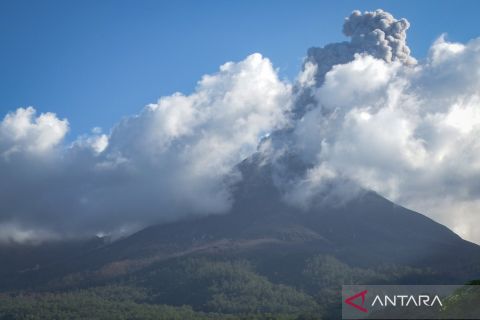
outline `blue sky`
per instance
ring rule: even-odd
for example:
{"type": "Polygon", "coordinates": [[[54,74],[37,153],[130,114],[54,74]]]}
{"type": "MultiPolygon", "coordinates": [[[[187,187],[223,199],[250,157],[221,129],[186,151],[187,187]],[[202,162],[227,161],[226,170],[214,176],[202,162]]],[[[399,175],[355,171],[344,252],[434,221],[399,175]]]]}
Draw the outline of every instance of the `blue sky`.
{"type": "Polygon", "coordinates": [[[450,40],[464,42],[479,35],[478,11],[480,3],[473,1],[444,1],[334,1],[88,1],[4,1],[0,3],[0,117],[17,108],[31,105],[41,112],[51,111],[70,120],[70,132],[68,138],[72,139],[98,125],[107,131],[122,117],[139,112],[143,106],[175,91],[190,92],[203,74],[215,72],[223,62],[240,60],[254,52],[259,52],[270,59],[283,77],[292,79],[299,70],[302,58],[309,46],[320,46],[345,39],[340,31],[343,20],[353,9],[368,10],[382,8],[390,12],[397,18],[405,17],[412,23],[408,35],[408,42],[414,56],[423,59],[431,43],[443,32],[447,32],[450,40]]]}

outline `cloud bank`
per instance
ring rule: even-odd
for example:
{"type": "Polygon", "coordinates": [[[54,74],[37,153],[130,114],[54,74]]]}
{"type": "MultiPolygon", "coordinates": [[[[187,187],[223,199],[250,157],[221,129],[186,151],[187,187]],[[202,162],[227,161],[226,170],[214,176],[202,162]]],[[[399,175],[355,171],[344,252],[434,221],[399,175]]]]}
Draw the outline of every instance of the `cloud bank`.
{"type": "Polygon", "coordinates": [[[190,215],[228,212],[232,201],[228,186],[243,178],[234,166],[259,150],[271,154],[292,153],[302,160],[308,170],[281,185],[287,202],[304,208],[327,194],[337,201],[355,193],[356,188],[371,189],[401,204],[426,214],[452,228],[468,239],[480,242],[474,228],[480,219],[480,113],[480,38],[464,44],[448,42],[443,35],[432,45],[427,58],[419,62],[411,56],[406,41],[407,19],[396,20],[390,13],[378,10],[362,13],[355,11],[345,20],[343,30],[349,41],[309,49],[298,78],[291,84],[280,80],[270,61],[259,54],[254,54],[239,62],[227,62],[216,74],[204,76],[190,95],[176,93],[144,108],[139,114],[125,118],[106,134],[97,129],[68,145],[63,141],[69,127],[68,121],[50,113],[38,115],[32,107],[18,109],[6,115],[0,124],[0,189],[4,199],[0,205],[0,241],[59,237],[71,234],[88,235],[98,232],[122,233],[147,224],[172,220],[190,215]],[[260,141],[269,141],[269,148],[257,148],[260,141]]]}
{"type": "Polygon", "coordinates": [[[0,187],[3,197],[0,219],[4,236],[14,240],[42,235],[61,236],[72,234],[90,234],[97,232],[122,232],[151,223],[171,220],[188,215],[220,213],[228,210],[231,200],[226,185],[240,178],[234,168],[236,164],[255,152],[259,139],[268,133],[288,124],[291,94],[290,85],[280,81],[269,60],[257,53],[240,62],[223,64],[217,74],[204,76],[191,96],[175,93],[147,106],[137,115],[125,118],[114,127],[108,136],[96,130],[67,146],[62,141],[68,129],[68,122],[50,113],[37,115],[31,107],[7,114],[0,125],[0,171],[2,176],[0,187]]]}
{"type": "MultiPolygon", "coordinates": [[[[328,177],[347,177],[364,188],[373,190],[401,204],[426,214],[447,225],[468,239],[480,242],[475,227],[479,222],[480,169],[480,72],[480,39],[473,40],[466,44],[448,43],[442,35],[432,46],[425,62],[411,65],[403,62],[380,59],[366,53],[356,55],[352,61],[334,66],[325,76],[323,84],[311,91],[315,105],[296,125],[294,139],[298,154],[302,154],[313,167],[304,178],[299,180],[298,187],[303,189],[306,183],[312,189],[326,179],[318,179],[319,171],[328,177]]],[[[302,202],[309,200],[296,197],[302,202]]],[[[304,192],[301,197],[309,194],[304,192]]]]}

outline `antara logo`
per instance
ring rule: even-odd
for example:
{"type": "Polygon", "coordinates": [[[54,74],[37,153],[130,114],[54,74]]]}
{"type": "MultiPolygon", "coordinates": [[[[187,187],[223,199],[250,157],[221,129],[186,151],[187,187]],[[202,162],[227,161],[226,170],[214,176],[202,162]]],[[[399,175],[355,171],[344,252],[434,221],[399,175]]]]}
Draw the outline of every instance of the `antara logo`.
{"type": "MultiPolygon", "coordinates": [[[[428,295],[386,295],[382,296],[380,295],[376,295],[371,304],[371,308],[372,307],[378,306],[383,307],[391,306],[396,307],[406,307],[410,306],[421,307],[425,306],[428,307],[432,307],[436,305],[443,306],[443,305],[438,295],[436,295],[432,298],[428,295]]],[[[347,298],[343,301],[349,305],[364,313],[368,313],[368,309],[364,307],[368,290],[365,290],[347,298]],[[356,300],[360,300],[361,298],[361,302],[357,304],[356,300]]]]}
{"type": "Polygon", "coordinates": [[[364,307],[365,301],[365,297],[368,292],[368,290],[364,290],[364,291],[347,298],[344,302],[349,305],[365,313],[368,313],[368,310],[364,307]],[[359,305],[353,302],[355,300],[361,297],[361,305],[359,305]]]}

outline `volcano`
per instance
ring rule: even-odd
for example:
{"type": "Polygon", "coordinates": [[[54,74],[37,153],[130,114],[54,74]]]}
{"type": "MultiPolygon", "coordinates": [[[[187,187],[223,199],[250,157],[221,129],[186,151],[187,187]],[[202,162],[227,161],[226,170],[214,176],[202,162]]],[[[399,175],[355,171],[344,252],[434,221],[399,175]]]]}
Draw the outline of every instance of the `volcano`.
{"type": "MultiPolygon", "coordinates": [[[[4,282],[14,286],[19,283],[40,285],[72,273],[98,277],[102,275],[109,279],[140,271],[154,264],[180,258],[203,256],[254,259],[266,274],[275,276],[281,282],[283,277],[290,278],[305,260],[314,255],[329,255],[352,267],[371,268],[380,265],[394,265],[428,269],[435,273],[437,282],[465,281],[480,276],[480,246],[464,240],[448,228],[423,215],[400,206],[371,191],[361,190],[348,201],[320,203],[303,209],[287,204],[274,181],[272,164],[263,164],[258,156],[246,160],[238,166],[244,178],[233,187],[233,206],[228,213],[189,218],[179,221],[151,226],[129,236],[115,241],[103,238],[81,242],[64,242],[28,247],[28,255],[17,254],[22,263],[16,265],[13,275],[8,272],[4,282]],[[39,253],[44,251],[52,253],[48,255],[39,253]]],[[[5,249],[4,256],[12,252],[5,249]]],[[[424,282],[433,281],[425,277],[424,282]]]]}

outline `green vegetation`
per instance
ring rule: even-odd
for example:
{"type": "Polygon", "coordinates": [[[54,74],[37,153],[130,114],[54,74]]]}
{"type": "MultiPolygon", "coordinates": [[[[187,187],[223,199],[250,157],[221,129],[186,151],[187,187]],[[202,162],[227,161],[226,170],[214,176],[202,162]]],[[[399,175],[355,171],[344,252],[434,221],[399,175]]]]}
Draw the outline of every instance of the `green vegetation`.
{"type": "MultiPolygon", "coordinates": [[[[191,308],[187,307],[173,307],[161,305],[153,305],[138,303],[132,300],[119,299],[102,295],[98,293],[96,289],[89,289],[72,292],[55,294],[49,293],[9,296],[3,296],[0,300],[0,319],[117,319],[207,319],[216,318],[209,315],[193,312],[191,308]]],[[[123,294],[131,292],[135,292],[135,289],[123,287],[118,293],[123,294]]],[[[104,291],[105,287],[99,290],[104,291]]]]}
{"type": "Polygon", "coordinates": [[[294,314],[307,311],[315,311],[316,305],[312,297],[289,286],[271,283],[266,277],[258,275],[248,261],[212,261],[202,258],[196,259],[181,260],[154,270],[147,274],[144,285],[152,289],[154,301],[175,305],[182,304],[190,305],[197,309],[232,314],[248,314],[257,312],[266,313],[294,314]]]}
{"type": "Polygon", "coordinates": [[[430,271],[401,267],[383,266],[373,270],[353,268],[331,256],[316,255],[305,259],[302,270],[291,282],[279,283],[278,279],[267,272],[260,273],[256,267],[257,259],[224,259],[209,257],[179,258],[153,264],[140,270],[114,278],[106,278],[102,285],[97,280],[89,283],[86,277],[82,282],[82,289],[71,289],[70,277],[65,277],[63,290],[58,278],[50,291],[22,293],[18,291],[2,294],[0,298],[0,319],[257,319],[288,319],[309,320],[325,318],[338,318],[340,303],[339,294],[342,284],[371,283],[384,283],[414,276],[425,275],[430,271]]]}
{"type": "Polygon", "coordinates": [[[473,319],[480,314],[480,304],[478,303],[480,300],[480,280],[475,280],[468,283],[467,282],[467,286],[459,288],[448,297],[444,303],[442,310],[443,316],[446,318],[458,318],[473,319]]]}

